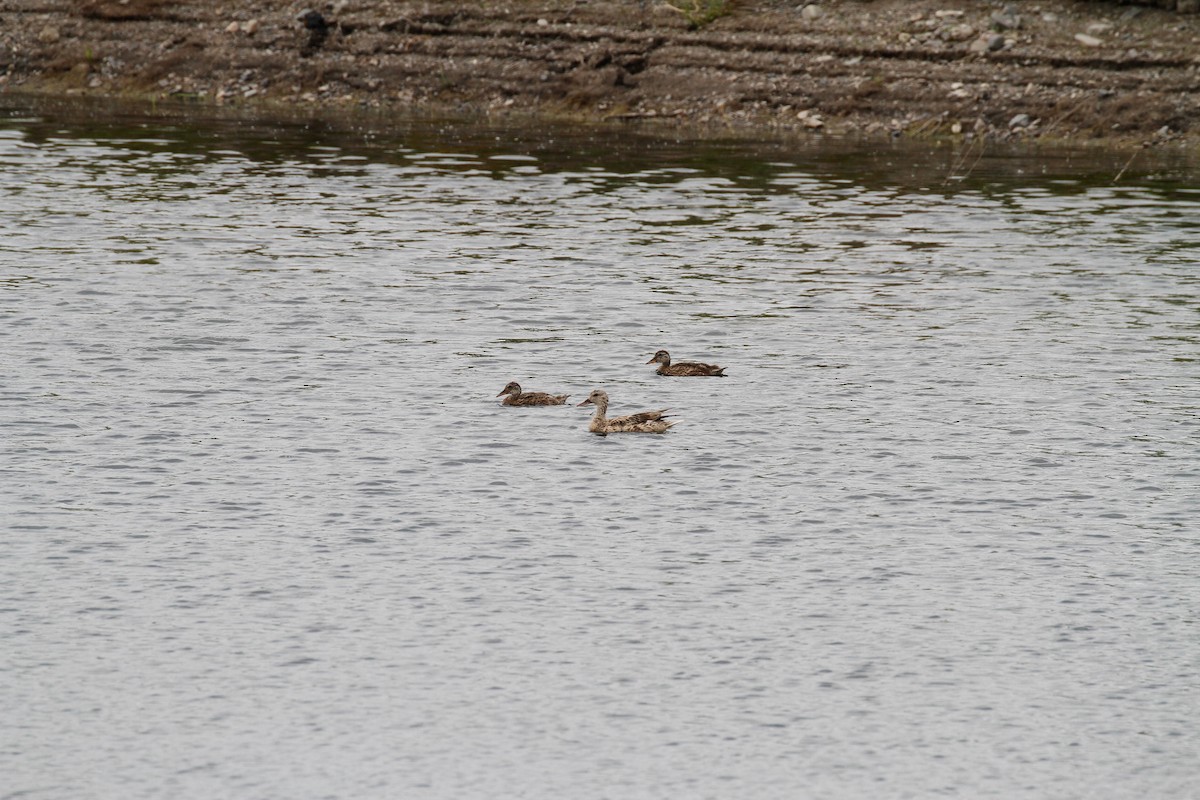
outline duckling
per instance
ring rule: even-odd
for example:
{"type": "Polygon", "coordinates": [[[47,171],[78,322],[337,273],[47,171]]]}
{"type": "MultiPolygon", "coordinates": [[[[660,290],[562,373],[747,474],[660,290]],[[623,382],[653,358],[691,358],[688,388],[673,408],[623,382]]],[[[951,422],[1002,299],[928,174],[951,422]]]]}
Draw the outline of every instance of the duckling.
{"type": "Polygon", "coordinates": [[[553,395],[542,392],[524,392],[519,384],[514,381],[507,384],[497,397],[506,396],[502,404],[508,406],[538,406],[563,405],[569,396],[565,394],[561,395],[553,395]]]}
{"type": "Polygon", "coordinates": [[[669,353],[665,350],[658,350],[647,364],[652,364],[656,363],[660,365],[656,371],[658,375],[669,376],[708,376],[725,377],[724,368],[716,365],[697,362],[682,362],[672,365],[669,353]]]}
{"type": "Polygon", "coordinates": [[[642,412],[609,419],[605,417],[610,399],[604,390],[595,389],[578,406],[592,404],[596,405],[596,411],[589,424],[588,431],[600,435],[623,432],[650,433],[663,433],[676,423],[664,419],[667,409],[642,412]]]}

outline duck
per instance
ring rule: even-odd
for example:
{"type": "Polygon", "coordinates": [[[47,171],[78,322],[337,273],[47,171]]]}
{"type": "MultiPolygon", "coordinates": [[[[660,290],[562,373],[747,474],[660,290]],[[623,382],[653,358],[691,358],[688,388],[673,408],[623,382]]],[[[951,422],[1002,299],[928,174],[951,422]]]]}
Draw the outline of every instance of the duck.
{"type": "Polygon", "coordinates": [[[660,365],[656,371],[658,375],[669,376],[706,376],[725,377],[724,368],[716,365],[697,362],[680,362],[672,365],[670,354],[665,350],[658,350],[647,364],[652,364],[656,363],[660,365]]]}
{"type": "Polygon", "coordinates": [[[497,397],[505,396],[502,404],[508,406],[539,406],[564,405],[569,394],[557,395],[541,392],[524,392],[518,382],[512,381],[506,385],[497,397]]]}
{"type": "Polygon", "coordinates": [[[605,391],[598,389],[592,391],[586,399],[576,406],[596,405],[596,410],[589,424],[588,430],[593,434],[604,435],[611,433],[653,433],[660,434],[665,432],[676,423],[665,419],[667,409],[648,411],[607,419],[606,414],[609,403],[609,397],[605,391]]]}

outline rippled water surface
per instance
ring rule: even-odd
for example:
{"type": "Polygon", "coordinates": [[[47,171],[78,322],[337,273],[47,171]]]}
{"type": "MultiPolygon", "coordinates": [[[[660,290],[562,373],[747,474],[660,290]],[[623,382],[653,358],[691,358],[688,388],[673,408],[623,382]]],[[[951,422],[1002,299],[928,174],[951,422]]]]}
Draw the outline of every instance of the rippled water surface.
{"type": "Polygon", "coordinates": [[[429,122],[342,135],[294,124],[261,128],[231,121],[68,120],[12,107],[0,123],[0,670],[0,798],[1193,798],[1200,792],[1200,364],[1200,169],[1143,156],[998,153],[658,140],[632,131],[509,130],[429,122]],[[581,400],[596,386],[611,394],[614,413],[670,406],[681,422],[665,436],[590,436],[581,400]],[[727,366],[726,379],[661,379],[644,363],[657,348],[727,366]],[[503,408],[493,396],[511,379],[530,389],[572,393],[570,406],[503,408]]]}

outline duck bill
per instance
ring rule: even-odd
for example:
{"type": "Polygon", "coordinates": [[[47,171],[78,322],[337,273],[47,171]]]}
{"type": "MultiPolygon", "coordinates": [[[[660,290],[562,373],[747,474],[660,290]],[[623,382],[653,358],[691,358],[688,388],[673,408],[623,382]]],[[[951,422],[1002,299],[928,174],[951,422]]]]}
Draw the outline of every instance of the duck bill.
{"type": "Polygon", "coordinates": [[[501,397],[506,395],[507,393],[506,391],[502,391],[495,396],[497,397],[501,397]]]}
{"type": "Polygon", "coordinates": [[[657,363],[657,359],[655,356],[645,363],[648,364],[652,364],[657,363]]]}
{"type": "Polygon", "coordinates": [[[594,402],[590,399],[585,399],[585,400],[577,404],[577,408],[578,407],[586,405],[591,404],[594,402]]]}

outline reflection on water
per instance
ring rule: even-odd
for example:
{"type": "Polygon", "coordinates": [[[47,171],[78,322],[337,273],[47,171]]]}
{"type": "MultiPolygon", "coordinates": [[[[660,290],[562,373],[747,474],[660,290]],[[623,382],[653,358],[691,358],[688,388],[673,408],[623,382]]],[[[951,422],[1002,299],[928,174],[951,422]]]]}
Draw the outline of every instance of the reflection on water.
{"type": "Polygon", "coordinates": [[[0,367],[1,675],[11,722],[0,736],[4,797],[573,797],[1188,796],[1196,782],[1197,514],[1198,169],[1189,160],[1155,155],[992,153],[969,163],[955,150],[664,141],[633,131],[515,130],[430,121],[339,134],[306,126],[125,118],[79,121],[40,109],[11,108],[0,128],[0,367]],[[611,394],[614,413],[671,405],[681,422],[665,437],[590,437],[579,401],[596,386],[611,394]],[[727,366],[727,379],[659,379],[644,362],[658,349],[727,366]],[[506,382],[574,395],[562,408],[503,409],[493,397],[506,382]]]}

